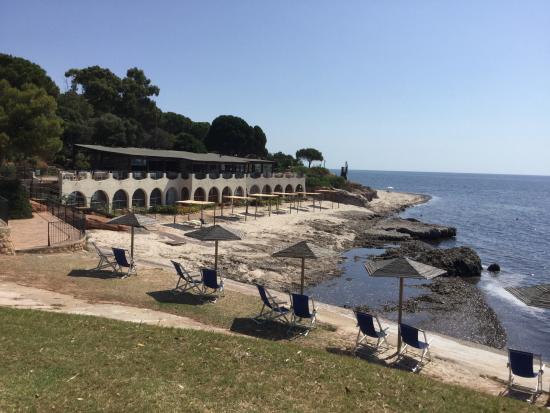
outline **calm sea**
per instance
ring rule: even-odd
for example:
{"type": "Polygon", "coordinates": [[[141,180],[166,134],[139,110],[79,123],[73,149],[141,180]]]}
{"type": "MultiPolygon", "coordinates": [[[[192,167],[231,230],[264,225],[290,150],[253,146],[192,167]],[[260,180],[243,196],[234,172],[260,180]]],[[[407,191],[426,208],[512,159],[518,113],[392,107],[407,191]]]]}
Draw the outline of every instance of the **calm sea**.
{"type": "MultiPolygon", "coordinates": [[[[441,247],[470,246],[478,252],[485,268],[493,262],[500,264],[502,271],[497,275],[491,275],[485,271],[477,285],[497,314],[507,333],[509,346],[544,354],[546,359],[550,359],[550,310],[542,310],[526,306],[503,289],[508,286],[528,286],[540,283],[550,283],[550,177],[476,174],[358,171],[350,171],[348,179],[376,188],[393,187],[395,191],[413,192],[432,195],[432,200],[426,204],[408,209],[401,216],[457,227],[457,239],[440,243],[441,247]]],[[[355,298],[353,292],[359,290],[361,268],[358,264],[368,251],[349,251],[344,268],[343,280],[347,279],[349,283],[338,282],[339,288],[346,288],[348,298],[342,303],[342,294],[335,294],[337,303],[326,294],[335,287],[319,286],[318,290],[324,300],[341,305],[359,305],[365,296],[355,298]]]]}

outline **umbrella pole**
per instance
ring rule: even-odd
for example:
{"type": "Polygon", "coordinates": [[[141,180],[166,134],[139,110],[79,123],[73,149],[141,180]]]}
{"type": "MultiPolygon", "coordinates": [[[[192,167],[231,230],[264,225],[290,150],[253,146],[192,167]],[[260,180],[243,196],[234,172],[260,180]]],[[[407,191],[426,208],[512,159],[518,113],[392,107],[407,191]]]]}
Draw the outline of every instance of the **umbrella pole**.
{"type": "Polygon", "coordinates": [[[402,340],[401,338],[400,325],[402,321],[402,308],[403,298],[404,280],[401,276],[399,279],[399,298],[398,319],[398,347],[397,349],[398,355],[401,350],[402,340]]]}
{"type": "Polygon", "coordinates": [[[134,252],[134,226],[132,226],[131,229],[131,257],[133,260],[134,252]]]}
{"type": "Polygon", "coordinates": [[[301,275],[301,285],[300,292],[303,296],[304,291],[304,287],[305,271],[305,258],[302,258],[301,275]]]}
{"type": "Polygon", "coordinates": [[[214,203],[213,216],[213,223],[215,226],[216,222],[216,203],[214,203]]]}
{"type": "Polygon", "coordinates": [[[218,262],[218,240],[216,240],[215,243],[215,261],[214,268],[217,272],[218,262]]]}
{"type": "Polygon", "coordinates": [[[255,219],[257,219],[257,212],[258,204],[258,200],[256,200],[255,203],[255,219]]]}
{"type": "Polygon", "coordinates": [[[203,207],[201,204],[200,209],[201,220],[200,218],[201,224],[201,228],[203,224],[203,207]]]}
{"type": "Polygon", "coordinates": [[[248,199],[246,199],[245,204],[246,204],[245,207],[245,221],[247,220],[248,210],[248,199]]]}

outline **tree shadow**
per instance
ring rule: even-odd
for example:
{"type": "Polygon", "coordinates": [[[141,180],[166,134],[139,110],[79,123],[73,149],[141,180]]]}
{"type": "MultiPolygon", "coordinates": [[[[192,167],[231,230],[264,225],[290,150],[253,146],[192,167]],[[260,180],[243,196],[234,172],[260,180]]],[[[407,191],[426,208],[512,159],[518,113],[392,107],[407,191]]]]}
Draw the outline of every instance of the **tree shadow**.
{"type": "Polygon", "coordinates": [[[186,292],[173,292],[173,290],[162,290],[156,291],[147,292],[147,294],[158,302],[163,303],[177,304],[194,305],[201,305],[205,304],[210,303],[215,300],[215,296],[206,296],[198,295],[186,292]]]}
{"type": "Polygon", "coordinates": [[[123,274],[112,271],[92,269],[72,269],[67,275],[71,277],[95,278],[100,279],[116,279],[120,278],[123,274]]]}
{"type": "Polygon", "coordinates": [[[279,321],[267,321],[259,323],[255,319],[248,317],[244,318],[235,318],[230,328],[231,331],[254,337],[273,341],[288,340],[293,338],[292,332],[289,332],[289,328],[287,324],[279,321]]]}

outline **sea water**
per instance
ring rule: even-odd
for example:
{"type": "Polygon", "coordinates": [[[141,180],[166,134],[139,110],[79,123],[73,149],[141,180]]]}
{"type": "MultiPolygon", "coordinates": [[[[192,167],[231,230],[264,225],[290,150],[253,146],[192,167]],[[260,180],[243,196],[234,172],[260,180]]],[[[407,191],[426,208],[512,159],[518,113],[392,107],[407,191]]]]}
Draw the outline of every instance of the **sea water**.
{"type": "MultiPolygon", "coordinates": [[[[529,286],[542,283],[550,283],[550,177],[501,175],[405,172],[350,171],[348,176],[350,180],[379,189],[390,187],[397,191],[427,194],[433,198],[428,203],[406,210],[401,216],[457,228],[457,238],[440,243],[439,247],[470,246],[480,255],[484,268],[493,262],[501,265],[501,273],[493,274],[484,271],[476,285],[481,290],[490,306],[494,309],[507,334],[507,346],[541,354],[550,361],[550,311],[529,307],[518,300],[504,289],[508,286],[529,286]]],[[[368,255],[376,255],[381,251],[366,249],[357,249],[348,252],[343,266],[344,274],[337,281],[332,280],[315,287],[310,291],[324,301],[339,305],[352,305],[365,304],[375,309],[397,297],[396,280],[366,280],[362,264],[368,255]]],[[[412,285],[404,292],[410,297],[420,293],[412,285]]]]}

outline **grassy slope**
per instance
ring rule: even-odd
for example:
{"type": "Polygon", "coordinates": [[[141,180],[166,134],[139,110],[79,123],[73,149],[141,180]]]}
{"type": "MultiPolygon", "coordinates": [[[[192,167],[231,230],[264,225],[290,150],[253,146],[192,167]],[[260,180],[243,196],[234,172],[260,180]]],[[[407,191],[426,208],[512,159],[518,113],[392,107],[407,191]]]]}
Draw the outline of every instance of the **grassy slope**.
{"type": "Polygon", "coordinates": [[[157,328],[90,317],[64,315],[24,310],[0,309],[0,411],[26,410],[89,411],[149,411],[153,410],[180,411],[339,411],[459,411],[463,412],[526,411],[530,406],[504,398],[491,397],[458,387],[445,385],[421,376],[381,367],[361,360],[288,344],[203,332],[157,328]]]}

